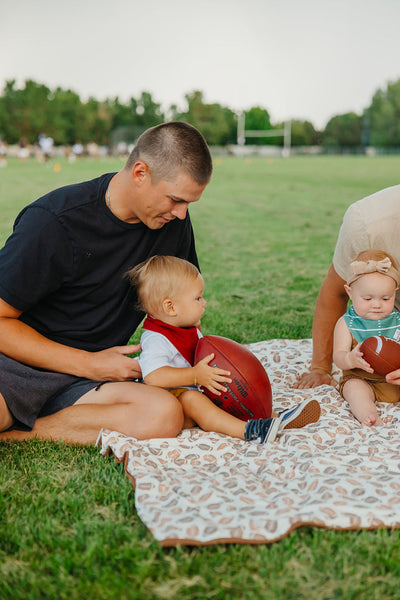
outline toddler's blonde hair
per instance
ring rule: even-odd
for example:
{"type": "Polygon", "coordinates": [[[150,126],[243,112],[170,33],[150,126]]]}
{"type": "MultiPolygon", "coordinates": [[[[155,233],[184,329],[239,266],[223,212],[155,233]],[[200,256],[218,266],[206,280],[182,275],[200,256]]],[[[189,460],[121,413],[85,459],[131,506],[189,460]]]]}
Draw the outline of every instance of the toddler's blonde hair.
{"type": "Polygon", "coordinates": [[[178,293],[183,282],[194,280],[200,275],[198,268],[190,262],[183,259],[172,256],[165,256],[155,255],[128,271],[127,276],[132,286],[136,288],[140,307],[143,311],[152,316],[159,314],[162,308],[162,302],[167,298],[173,298],[178,293]]]}

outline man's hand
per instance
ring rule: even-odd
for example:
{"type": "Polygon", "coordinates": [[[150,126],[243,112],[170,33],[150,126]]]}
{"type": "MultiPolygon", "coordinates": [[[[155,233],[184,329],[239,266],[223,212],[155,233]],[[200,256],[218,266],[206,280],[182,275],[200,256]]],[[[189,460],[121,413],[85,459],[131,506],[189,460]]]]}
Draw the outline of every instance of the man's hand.
{"type": "Polygon", "coordinates": [[[119,346],[113,347],[97,352],[89,353],[86,378],[99,381],[117,381],[135,379],[141,377],[141,370],[137,360],[126,355],[140,351],[141,345],[128,345],[126,346],[119,346]]]}
{"type": "Polygon", "coordinates": [[[321,385],[330,385],[336,387],[337,382],[330,374],[317,371],[310,370],[310,371],[302,374],[297,382],[293,387],[297,389],[315,388],[321,385]]]}

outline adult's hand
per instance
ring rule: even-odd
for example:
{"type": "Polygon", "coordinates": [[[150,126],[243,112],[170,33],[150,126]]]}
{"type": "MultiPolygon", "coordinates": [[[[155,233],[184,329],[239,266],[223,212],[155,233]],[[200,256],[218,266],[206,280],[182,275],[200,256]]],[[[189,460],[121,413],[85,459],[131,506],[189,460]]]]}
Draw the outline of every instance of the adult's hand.
{"type": "Polygon", "coordinates": [[[137,360],[126,355],[140,351],[141,345],[128,345],[126,346],[117,346],[93,353],[89,353],[86,369],[87,372],[85,376],[90,379],[101,381],[117,381],[135,379],[141,377],[141,369],[137,360]]]}
{"type": "Polygon", "coordinates": [[[389,383],[396,385],[400,385],[400,369],[397,370],[392,372],[386,375],[386,381],[389,383]]]}
{"type": "Polygon", "coordinates": [[[301,375],[299,379],[293,387],[297,389],[315,388],[321,385],[330,385],[335,387],[337,385],[337,381],[329,374],[315,371],[309,371],[301,375]]]}
{"type": "Polygon", "coordinates": [[[23,313],[0,299],[0,351],[17,361],[25,363],[31,366],[100,381],[106,381],[127,380],[141,377],[141,371],[137,360],[126,356],[141,350],[139,345],[116,346],[97,352],[90,352],[66,346],[50,340],[17,318],[23,313]]]}

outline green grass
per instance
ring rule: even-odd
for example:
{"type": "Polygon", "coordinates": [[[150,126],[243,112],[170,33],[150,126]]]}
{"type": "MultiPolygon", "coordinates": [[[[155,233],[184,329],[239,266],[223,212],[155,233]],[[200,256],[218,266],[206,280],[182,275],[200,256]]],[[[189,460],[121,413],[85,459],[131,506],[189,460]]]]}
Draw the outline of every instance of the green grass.
{"type": "MultiPolygon", "coordinates": [[[[303,527],[273,545],[250,546],[230,545],[160,549],[134,511],[134,490],[113,457],[100,457],[98,449],[34,441],[0,444],[0,599],[119,599],[252,599],[369,600],[398,598],[400,534],[397,530],[341,532],[303,527]]],[[[277,337],[310,338],[314,303],[322,279],[330,263],[343,212],[350,203],[381,188],[398,183],[398,157],[297,157],[287,160],[222,158],[216,162],[213,179],[200,202],[191,209],[208,302],[203,323],[204,332],[228,336],[245,343],[277,337]]],[[[84,160],[71,164],[60,160],[61,171],[33,162],[21,163],[9,159],[8,167],[0,170],[0,247],[12,229],[13,220],[22,207],[50,189],[121,168],[122,162],[114,158],[96,161],[84,160]]]]}

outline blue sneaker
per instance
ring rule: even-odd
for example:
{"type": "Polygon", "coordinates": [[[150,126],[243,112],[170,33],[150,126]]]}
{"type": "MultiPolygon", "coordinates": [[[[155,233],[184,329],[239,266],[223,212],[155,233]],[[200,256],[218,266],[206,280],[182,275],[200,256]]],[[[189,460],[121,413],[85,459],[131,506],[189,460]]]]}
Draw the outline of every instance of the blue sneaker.
{"type": "Polygon", "coordinates": [[[284,410],[278,413],[278,422],[279,420],[278,431],[280,434],[284,429],[297,428],[301,428],[311,423],[317,422],[320,418],[321,410],[320,406],[317,400],[313,399],[306,399],[293,408],[284,410]]]}
{"type": "Polygon", "coordinates": [[[279,431],[280,419],[277,417],[273,418],[263,419],[262,418],[249,420],[246,425],[245,432],[245,441],[249,441],[254,440],[260,438],[260,444],[274,441],[279,431]]]}

